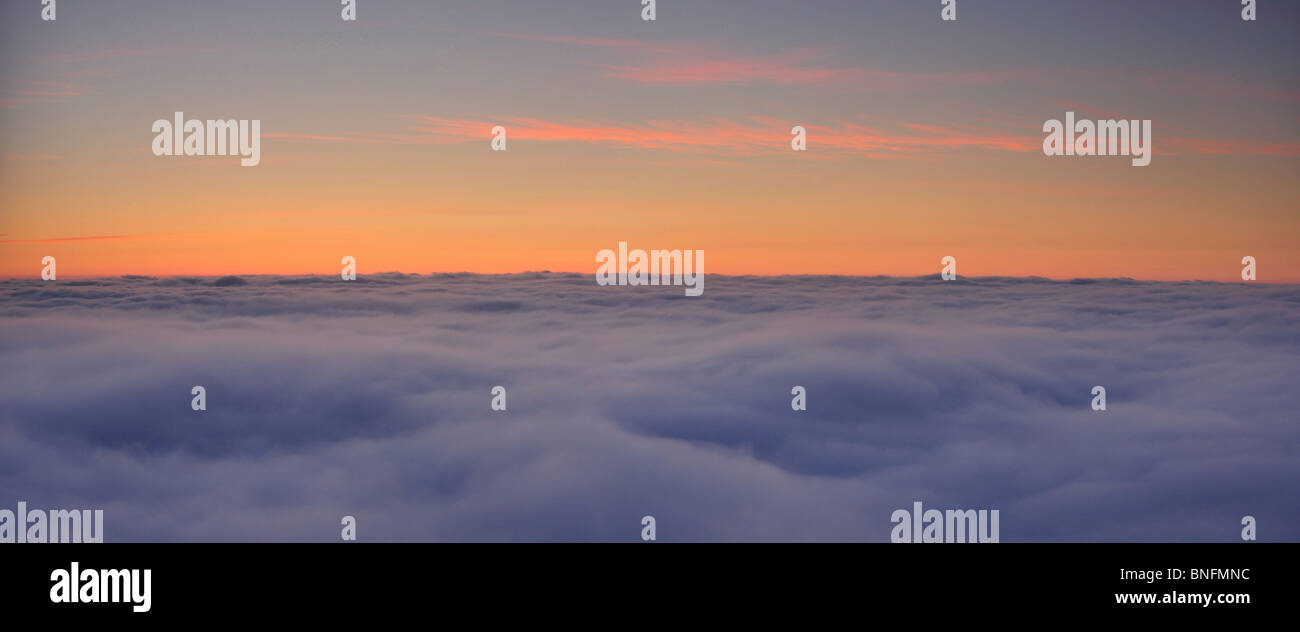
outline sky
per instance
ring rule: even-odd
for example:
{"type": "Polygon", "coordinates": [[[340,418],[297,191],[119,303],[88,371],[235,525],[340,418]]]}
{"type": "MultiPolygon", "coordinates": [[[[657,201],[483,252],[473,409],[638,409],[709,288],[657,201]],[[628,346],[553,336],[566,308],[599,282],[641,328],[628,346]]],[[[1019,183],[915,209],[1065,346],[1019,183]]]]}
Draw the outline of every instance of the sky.
{"type": "Polygon", "coordinates": [[[999,510],[999,541],[1241,541],[1241,519],[1254,516],[1260,541],[1300,541],[1297,359],[1300,355],[1300,293],[1294,285],[995,278],[712,277],[703,296],[687,298],[677,287],[597,287],[586,274],[368,275],[347,283],[321,276],[253,276],[242,283],[194,277],[132,277],[77,281],[5,280],[0,288],[0,508],[103,509],[104,541],[340,541],[341,516],[354,515],[361,541],[640,541],[642,516],[655,516],[658,541],[889,541],[892,513],[921,500],[926,508],[999,510]],[[206,411],[190,409],[195,384],[206,387],[206,411]],[[506,388],[506,411],[489,408],[495,385],[506,388]],[[794,385],[806,387],[806,411],[791,409],[794,385]],[[1107,388],[1107,410],[1091,410],[1096,385],[1107,388]]]}
{"type": "Polygon", "coordinates": [[[540,2],[359,0],[357,22],[342,22],[337,1],[59,0],[56,21],[41,21],[39,2],[10,0],[0,10],[0,278],[39,278],[42,256],[56,256],[60,279],[123,275],[339,274],[341,257],[354,256],[360,273],[595,271],[594,254],[625,240],[634,247],[706,250],[709,272],[724,274],[927,275],[938,271],[942,256],[956,256],[963,276],[1239,280],[1242,256],[1256,257],[1260,282],[1300,282],[1300,180],[1295,177],[1300,156],[1300,4],[1261,0],[1257,22],[1242,22],[1237,0],[1040,2],[1025,0],[959,0],[957,21],[941,21],[938,0],[658,2],[656,22],[642,22],[637,0],[540,2]],[[151,154],[152,123],[179,111],[198,119],[260,119],[262,164],[244,168],[231,157],[161,157],[151,154]],[[1122,157],[1047,157],[1041,150],[1045,120],[1080,117],[1151,119],[1155,157],[1140,169],[1122,157]],[[789,149],[793,125],[808,129],[808,151],[789,149]],[[508,150],[491,151],[489,129],[507,128],[508,150]]]}

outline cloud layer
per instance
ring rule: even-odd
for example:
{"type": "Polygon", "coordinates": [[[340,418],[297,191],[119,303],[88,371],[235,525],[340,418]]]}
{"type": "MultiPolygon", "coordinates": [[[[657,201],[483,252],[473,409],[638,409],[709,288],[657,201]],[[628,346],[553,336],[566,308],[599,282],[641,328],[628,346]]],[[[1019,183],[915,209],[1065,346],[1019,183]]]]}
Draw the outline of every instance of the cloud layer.
{"type": "Polygon", "coordinates": [[[519,275],[372,275],[347,284],[331,277],[244,276],[245,284],[211,278],[128,277],[83,281],[12,280],[0,283],[0,402],[0,507],[103,508],[107,541],[338,540],[342,515],[356,515],[362,540],[637,540],[642,515],[655,515],[660,540],[888,540],[891,512],[921,499],[927,507],[1000,509],[1002,540],[1238,540],[1242,515],[1256,516],[1261,540],[1300,540],[1300,509],[1293,500],[1300,469],[1300,388],[1300,287],[1276,285],[982,278],[945,283],[934,278],[710,277],[704,297],[686,298],[678,288],[599,288],[588,275],[538,273],[519,275]],[[490,411],[490,389],[507,387],[509,411],[490,411]],[[1090,411],[1092,386],[1108,388],[1108,411],[1090,411]],[[189,410],[193,385],[207,387],[208,411],[189,410]],[[808,411],[790,410],[793,385],[807,387],[808,411]]]}

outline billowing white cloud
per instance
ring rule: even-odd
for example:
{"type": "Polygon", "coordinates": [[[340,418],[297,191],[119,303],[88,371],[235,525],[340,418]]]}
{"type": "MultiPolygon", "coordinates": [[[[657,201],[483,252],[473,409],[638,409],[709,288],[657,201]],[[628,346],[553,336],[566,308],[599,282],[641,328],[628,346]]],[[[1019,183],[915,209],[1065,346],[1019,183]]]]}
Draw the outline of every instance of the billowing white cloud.
{"type": "Polygon", "coordinates": [[[891,512],[921,499],[927,507],[1000,509],[1002,540],[1237,540],[1242,515],[1256,515],[1263,540],[1300,540],[1299,477],[1300,287],[1275,285],[984,278],[958,280],[831,277],[710,277],[705,295],[685,298],[678,288],[600,287],[587,275],[537,273],[520,275],[371,275],[349,283],[330,277],[245,277],[246,285],[217,279],[129,277],[88,281],[0,281],[0,506],[105,508],[106,540],[337,540],[342,515],[356,515],[362,540],[638,540],[641,515],[656,515],[660,540],[888,540],[891,512]],[[490,411],[490,389],[499,383],[508,390],[508,412],[490,411]],[[189,410],[193,385],[207,387],[207,411],[189,410]],[[807,387],[808,410],[791,411],[790,388],[807,387]],[[1108,411],[1091,411],[1092,386],[1107,387],[1108,411]]]}

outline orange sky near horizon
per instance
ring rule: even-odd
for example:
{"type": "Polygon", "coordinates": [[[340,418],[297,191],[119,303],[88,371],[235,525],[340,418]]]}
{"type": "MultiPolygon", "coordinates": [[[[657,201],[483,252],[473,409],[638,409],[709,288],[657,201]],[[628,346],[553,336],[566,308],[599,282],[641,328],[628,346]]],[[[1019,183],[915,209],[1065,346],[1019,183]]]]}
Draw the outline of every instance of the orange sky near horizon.
{"type": "MultiPolygon", "coordinates": [[[[250,168],[222,165],[207,170],[187,161],[233,161],[229,158],[132,157],[68,186],[39,161],[7,169],[5,203],[26,208],[59,208],[48,217],[35,212],[7,225],[0,243],[0,277],[39,277],[42,256],[56,256],[60,278],[121,275],[337,274],[342,256],[356,256],[361,271],[502,273],[541,270],[595,273],[595,252],[626,240],[632,248],[704,249],[707,272],[722,274],[823,274],[916,276],[937,273],[943,255],[957,256],[960,274],[969,276],[1120,277],[1160,280],[1239,280],[1242,256],[1256,256],[1261,282],[1300,282],[1300,258],[1293,233],[1270,229],[1271,222],[1294,226],[1285,196],[1274,201],[1258,193],[1258,183],[1202,173],[1175,194],[1163,193],[1168,172],[1145,179],[1122,165],[1097,161],[1086,170],[1112,183],[1105,189],[1089,188],[1077,173],[1028,154],[991,155],[980,168],[944,175],[961,162],[952,156],[928,159],[923,168],[868,159],[831,166],[797,156],[742,158],[741,166],[641,166],[635,153],[614,151],[604,165],[581,164],[586,146],[532,148],[518,140],[504,155],[476,145],[453,146],[454,177],[437,161],[395,159],[364,183],[328,182],[329,174],[346,173],[345,158],[323,156],[250,168]],[[108,207],[109,193],[134,169],[153,186],[147,199],[124,192],[108,207]],[[1242,198],[1256,199],[1252,216],[1224,212],[1242,198]],[[999,170],[1035,174],[1018,183],[993,180],[999,170]],[[193,194],[224,189],[224,196],[193,194]]],[[[1156,156],[1155,164],[1205,159],[1156,156]]],[[[1179,171],[1197,173],[1192,163],[1179,171]]],[[[268,141],[262,153],[278,149],[268,141]]]]}

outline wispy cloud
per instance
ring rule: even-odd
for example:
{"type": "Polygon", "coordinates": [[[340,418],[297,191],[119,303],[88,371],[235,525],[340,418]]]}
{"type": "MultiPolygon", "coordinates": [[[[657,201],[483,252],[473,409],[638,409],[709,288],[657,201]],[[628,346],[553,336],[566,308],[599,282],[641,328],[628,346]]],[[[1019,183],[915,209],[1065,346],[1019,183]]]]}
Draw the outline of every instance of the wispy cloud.
{"type": "MultiPolygon", "coordinates": [[[[649,150],[742,155],[789,153],[792,122],[765,116],[750,116],[737,119],[664,120],[635,123],[617,121],[572,119],[550,120],[533,117],[468,118],[421,115],[396,115],[413,123],[403,133],[348,133],[337,135],[298,133],[273,134],[266,137],[303,142],[326,142],[452,144],[485,141],[495,125],[505,125],[511,140],[550,143],[570,142],[604,144],[649,150]]],[[[872,157],[899,156],[974,148],[1011,151],[1028,151],[1041,146],[1038,138],[997,129],[966,126],[906,123],[884,128],[853,121],[806,125],[811,143],[821,150],[872,157]]]]}
{"type": "MultiPolygon", "coordinates": [[[[1279,156],[1300,156],[1300,143],[1269,140],[1241,139],[1211,139],[1194,137],[1192,131],[1165,120],[1153,121],[1153,127],[1158,126],[1161,132],[1153,142],[1155,153],[1168,156],[1183,155],[1256,155],[1279,156]],[[1164,135],[1171,130],[1174,134],[1164,135]]],[[[1128,115],[1103,108],[1061,99],[1058,104],[1066,108],[1113,120],[1134,120],[1143,118],[1128,115]]]]}
{"type": "Polygon", "coordinates": [[[164,238],[180,236],[176,234],[153,234],[143,235],[114,235],[92,236],[61,237],[51,238],[17,239],[8,239],[0,240],[0,244],[43,243],[68,242],[93,241],[124,240],[164,238]]]}
{"type": "Polygon", "coordinates": [[[669,42],[619,39],[570,37],[497,32],[490,35],[512,39],[608,49],[629,59],[623,62],[599,64],[603,76],[612,79],[658,84],[697,84],[753,82],[787,85],[814,84],[852,84],[871,88],[890,89],[913,88],[944,83],[951,84],[984,83],[1005,79],[1015,73],[1004,72],[907,72],[838,64],[831,62],[832,50],[826,47],[792,49],[770,54],[723,50],[713,44],[688,41],[669,42]]]}
{"type": "Polygon", "coordinates": [[[15,68],[40,69],[41,74],[32,76],[51,77],[56,79],[16,79],[6,82],[7,87],[0,95],[0,109],[17,110],[32,105],[66,102],[71,99],[97,94],[98,90],[80,82],[111,77],[119,74],[135,60],[143,58],[157,58],[165,55],[204,54],[221,52],[213,49],[145,49],[109,48],[88,51],[19,56],[13,58],[15,68]]]}
{"type": "Polygon", "coordinates": [[[29,105],[52,103],[62,103],[72,98],[84,96],[92,92],[90,88],[80,85],[66,82],[43,80],[20,80],[13,82],[17,87],[5,89],[0,95],[0,108],[14,110],[29,105]]]}
{"type": "Polygon", "coordinates": [[[170,52],[166,50],[157,49],[107,48],[87,51],[48,54],[29,57],[29,59],[37,61],[73,64],[116,59],[164,55],[170,52]]]}
{"type": "Polygon", "coordinates": [[[682,42],[659,42],[644,40],[635,40],[611,38],[593,38],[505,32],[493,31],[480,34],[519,40],[561,44],[579,46],[606,48],[634,52],[655,54],[670,53],[681,50],[685,47],[693,47],[693,44],[682,42]]]}
{"type": "Polygon", "coordinates": [[[839,67],[822,63],[815,52],[797,51],[788,54],[765,56],[661,59],[626,65],[604,64],[604,76],[615,79],[658,84],[691,84],[759,82],[790,85],[813,84],[853,85],[878,89],[895,90],[945,84],[989,83],[1001,78],[993,73],[979,72],[927,73],[889,71],[856,67],[839,67]]]}
{"type": "MultiPolygon", "coordinates": [[[[832,121],[820,125],[756,115],[732,119],[675,119],[640,122],[580,119],[548,119],[524,116],[479,118],[402,114],[393,116],[413,123],[401,132],[271,133],[263,137],[291,142],[339,142],[373,144],[455,144],[487,141],[494,125],[506,126],[509,140],[545,143],[592,143],[655,151],[749,156],[790,152],[791,126],[801,124],[808,132],[809,146],[817,150],[809,158],[826,158],[827,154],[873,158],[904,158],[966,150],[1025,152],[1041,151],[1043,139],[1039,122],[1026,122],[1017,127],[1005,121],[978,120],[980,124],[903,122],[870,124],[857,121],[832,121]]],[[[1230,154],[1291,156],[1300,155],[1300,143],[1238,139],[1209,139],[1178,135],[1158,136],[1154,151],[1161,155],[1217,155],[1230,154]]],[[[1115,113],[1061,100],[1061,105],[1118,119],[1127,118],[1115,113]]]]}
{"type": "Polygon", "coordinates": [[[39,162],[50,161],[59,159],[59,156],[50,154],[30,154],[11,152],[6,152],[3,156],[4,162],[15,162],[19,163],[26,162],[39,162]]]}
{"type": "Polygon", "coordinates": [[[1173,136],[1163,139],[1164,151],[1158,147],[1156,151],[1171,155],[1256,155],[1279,156],[1300,156],[1300,143],[1230,139],[1223,140],[1190,138],[1173,136]]]}

